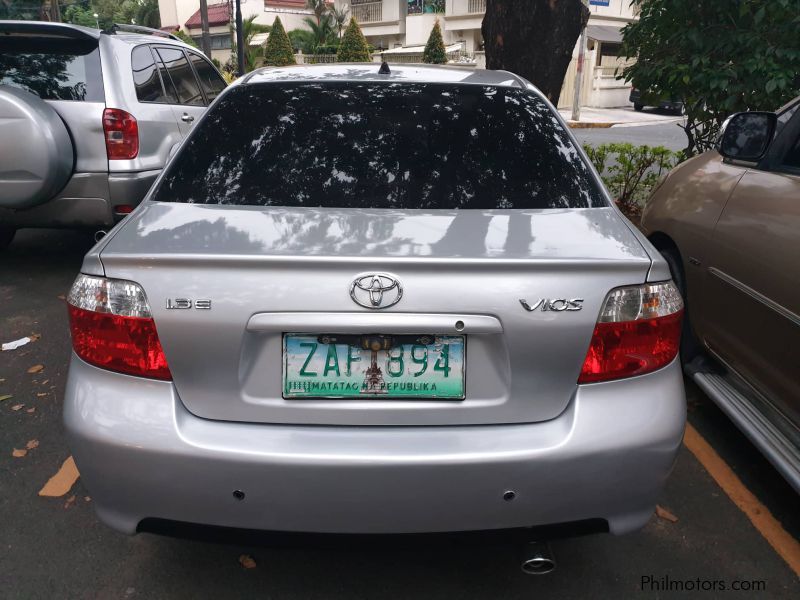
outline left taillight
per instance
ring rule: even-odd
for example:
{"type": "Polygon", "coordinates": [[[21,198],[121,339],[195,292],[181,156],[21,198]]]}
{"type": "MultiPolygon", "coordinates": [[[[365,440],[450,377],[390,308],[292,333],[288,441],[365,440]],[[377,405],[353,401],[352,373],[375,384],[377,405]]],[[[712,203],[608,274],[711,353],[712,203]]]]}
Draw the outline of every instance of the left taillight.
{"type": "Polygon", "coordinates": [[[672,281],[622,287],[611,290],[606,297],[595,327],[590,345],[578,380],[578,384],[595,383],[646,374],[666,366],[675,359],[679,351],[684,304],[681,295],[672,281]]]}
{"type": "Polygon", "coordinates": [[[103,113],[103,126],[108,160],[129,160],[137,157],[139,149],[139,140],[138,123],[134,116],[124,110],[112,108],[106,108],[103,113]]]}
{"type": "Polygon", "coordinates": [[[72,340],[74,351],[83,360],[98,367],[131,375],[171,381],[171,375],[144,291],[136,282],[91,276],[80,274],[74,283],[67,299],[72,340]]]}

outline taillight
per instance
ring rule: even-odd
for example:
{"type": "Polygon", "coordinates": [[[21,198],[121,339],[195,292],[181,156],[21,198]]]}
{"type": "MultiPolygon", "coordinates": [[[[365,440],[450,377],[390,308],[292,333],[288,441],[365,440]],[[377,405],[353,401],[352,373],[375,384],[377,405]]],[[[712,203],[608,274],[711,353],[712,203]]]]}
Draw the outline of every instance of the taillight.
{"type": "Polygon", "coordinates": [[[120,109],[106,108],[103,113],[103,124],[108,160],[127,160],[135,158],[138,154],[139,148],[138,121],[129,113],[120,109]]]}
{"type": "Polygon", "coordinates": [[[606,298],[596,324],[590,345],[578,380],[579,384],[599,382],[645,374],[666,366],[675,358],[679,350],[683,309],[683,301],[673,281],[664,282],[617,288],[611,291],[606,298]]]}
{"type": "Polygon", "coordinates": [[[171,375],[143,289],[134,282],[83,275],[79,275],[72,287],[67,299],[74,352],[87,363],[106,369],[132,375],[165,380],[171,380],[171,375]]]}

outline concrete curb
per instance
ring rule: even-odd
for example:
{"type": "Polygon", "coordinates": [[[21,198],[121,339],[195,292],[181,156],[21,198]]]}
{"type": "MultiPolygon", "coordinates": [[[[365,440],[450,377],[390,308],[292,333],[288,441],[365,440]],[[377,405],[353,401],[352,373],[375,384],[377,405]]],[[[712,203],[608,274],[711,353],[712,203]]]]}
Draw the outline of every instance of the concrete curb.
{"type": "Polygon", "coordinates": [[[593,129],[610,128],[613,126],[620,125],[620,122],[591,122],[569,121],[568,119],[567,123],[570,128],[579,129],[593,129]]]}

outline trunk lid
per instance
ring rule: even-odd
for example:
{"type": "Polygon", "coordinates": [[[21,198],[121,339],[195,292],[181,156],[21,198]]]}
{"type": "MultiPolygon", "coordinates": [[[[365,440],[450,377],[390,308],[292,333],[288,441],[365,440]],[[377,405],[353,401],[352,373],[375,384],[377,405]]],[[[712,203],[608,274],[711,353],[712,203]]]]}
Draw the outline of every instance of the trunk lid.
{"type": "Polygon", "coordinates": [[[645,282],[652,261],[612,208],[529,210],[380,210],[272,208],[150,203],[132,215],[105,246],[100,256],[107,276],[139,282],[146,292],[181,402],[195,415],[211,419],[254,422],[331,425],[438,425],[534,422],[554,418],[565,409],[577,389],[576,383],[603,299],[612,287],[645,282]],[[466,344],[466,384],[464,400],[345,399],[284,399],[282,395],[283,333],[414,333],[457,334],[456,321],[462,321],[466,344]],[[402,300],[383,310],[366,309],[352,301],[349,291],[356,276],[373,272],[389,273],[403,284],[402,300]],[[583,299],[582,311],[525,310],[520,299],[535,307],[538,299],[583,299]],[[167,309],[167,302],[185,299],[211,301],[211,309],[167,309]]]}

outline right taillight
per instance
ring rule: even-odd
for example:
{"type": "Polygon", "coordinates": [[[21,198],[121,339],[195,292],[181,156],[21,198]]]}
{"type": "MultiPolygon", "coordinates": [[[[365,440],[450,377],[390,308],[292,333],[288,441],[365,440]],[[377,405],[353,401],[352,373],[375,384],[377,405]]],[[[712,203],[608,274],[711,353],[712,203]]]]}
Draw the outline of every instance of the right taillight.
{"type": "Polygon", "coordinates": [[[159,339],[155,324],[143,289],[135,282],[91,276],[80,274],[74,283],[67,298],[73,349],[79,358],[98,367],[131,375],[166,380],[171,380],[171,373],[159,339]]]}
{"type": "Polygon", "coordinates": [[[590,345],[578,380],[579,384],[601,382],[645,374],[666,366],[675,358],[679,351],[683,310],[683,299],[672,281],[663,282],[618,288],[611,291],[606,297],[595,327],[590,345]]]}
{"type": "Polygon", "coordinates": [[[107,153],[107,158],[111,160],[129,160],[134,158],[138,155],[139,145],[138,123],[134,116],[124,110],[112,108],[106,108],[103,113],[103,126],[105,137],[107,153]]]}

